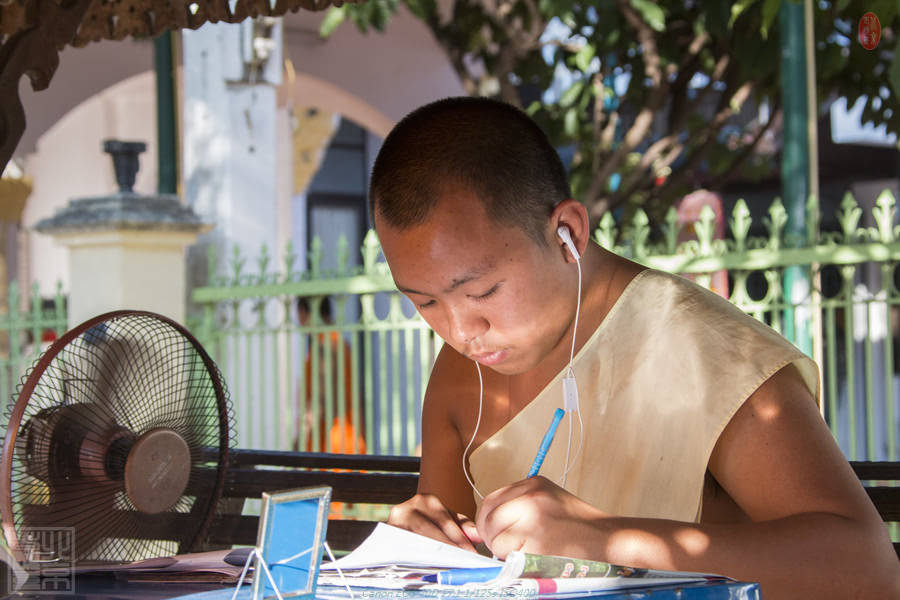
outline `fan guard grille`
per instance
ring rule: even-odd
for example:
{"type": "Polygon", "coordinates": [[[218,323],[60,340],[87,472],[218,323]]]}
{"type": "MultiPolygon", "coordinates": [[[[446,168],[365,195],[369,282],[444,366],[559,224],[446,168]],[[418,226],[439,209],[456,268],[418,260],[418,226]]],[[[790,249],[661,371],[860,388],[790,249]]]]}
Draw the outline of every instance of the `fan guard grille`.
{"type": "Polygon", "coordinates": [[[222,491],[228,448],[234,444],[230,402],[221,374],[198,342],[180,325],[162,316],[147,312],[121,311],[94,318],[65,334],[42,356],[19,386],[15,404],[8,411],[9,422],[0,467],[0,507],[6,539],[15,553],[18,549],[18,534],[28,527],[73,527],[76,561],[128,561],[172,554],[174,541],[179,552],[191,550],[204,536],[222,491]],[[130,452],[140,444],[149,451],[130,452]]]}

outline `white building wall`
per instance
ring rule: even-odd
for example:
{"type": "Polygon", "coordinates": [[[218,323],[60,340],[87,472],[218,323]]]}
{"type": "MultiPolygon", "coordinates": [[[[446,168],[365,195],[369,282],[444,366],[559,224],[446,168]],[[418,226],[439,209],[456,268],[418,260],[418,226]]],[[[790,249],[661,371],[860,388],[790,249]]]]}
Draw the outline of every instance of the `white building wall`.
{"type": "MultiPolygon", "coordinates": [[[[181,195],[196,211],[217,225],[207,240],[217,239],[229,253],[235,242],[250,256],[255,256],[264,241],[274,250],[303,235],[295,229],[305,217],[304,196],[292,189],[290,126],[291,107],[317,107],[344,115],[381,139],[399,118],[424,102],[464,93],[450,65],[424,25],[402,9],[383,33],[362,34],[349,22],[325,41],[317,35],[323,13],[304,11],[289,14],[283,21],[284,58],[290,60],[297,77],[280,85],[235,86],[226,82],[241,78],[241,25],[216,25],[183,32],[182,57],[185,70],[180,82],[181,195]]],[[[116,189],[110,158],[100,149],[105,138],[147,141],[135,190],[150,195],[157,190],[155,93],[151,43],[144,41],[96,43],[81,49],[66,48],[49,91],[35,93],[22,87],[29,126],[17,152],[35,186],[22,217],[26,229],[75,197],[109,194],[116,189]]],[[[22,283],[38,282],[47,295],[53,292],[59,279],[70,289],[66,252],[47,236],[32,231],[26,234],[22,283]]],[[[192,250],[188,286],[206,280],[205,248],[200,246],[192,250]]],[[[279,57],[270,66],[266,78],[276,83],[283,63],[279,57]]]]}
{"type": "MultiPolygon", "coordinates": [[[[452,67],[428,29],[402,7],[383,34],[373,30],[367,35],[361,34],[351,22],[344,22],[330,38],[323,40],[318,36],[319,24],[325,14],[302,11],[285,16],[284,24],[285,56],[292,60],[296,72],[330,83],[347,95],[354,97],[395,122],[416,107],[438,98],[465,93],[452,67]]],[[[369,123],[356,121],[383,138],[386,132],[373,129],[369,123]]],[[[294,97],[294,104],[304,106],[304,98],[294,97]]],[[[324,108],[336,110],[333,104],[324,108]]]]}
{"type": "MultiPolygon", "coordinates": [[[[183,64],[183,131],[182,180],[185,201],[205,220],[216,224],[215,229],[202,237],[189,254],[189,287],[206,282],[206,246],[213,244],[221,256],[237,245],[245,255],[255,256],[263,243],[273,244],[277,225],[278,145],[276,141],[276,97],[274,83],[246,84],[242,52],[244,29],[242,25],[208,24],[195,31],[186,30],[182,34],[183,64]]],[[[277,78],[281,75],[280,61],[275,59],[277,78]]]]}

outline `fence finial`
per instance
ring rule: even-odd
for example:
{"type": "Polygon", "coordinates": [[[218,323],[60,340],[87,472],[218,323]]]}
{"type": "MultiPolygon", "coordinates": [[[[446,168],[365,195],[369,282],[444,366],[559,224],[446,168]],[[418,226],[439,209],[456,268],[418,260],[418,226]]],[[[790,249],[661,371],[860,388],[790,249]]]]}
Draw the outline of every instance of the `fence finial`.
{"type": "Polygon", "coordinates": [[[241,285],[241,279],[243,268],[245,261],[241,254],[241,250],[239,244],[234,244],[232,252],[231,263],[233,278],[232,285],[241,285]]]}
{"type": "Polygon", "coordinates": [[[258,272],[257,279],[259,282],[264,284],[268,278],[267,270],[270,260],[269,252],[267,244],[264,242],[261,247],[260,253],[257,258],[257,262],[258,272]]]}
{"type": "Polygon", "coordinates": [[[666,213],[665,220],[665,224],[663,225],[665,241],[665,249],[668,254],[675,254],[677,249],[678,239],[680,228],[677,209],[672,205],[666,213]]]}
{"type": "Polygon", "coordinates": [[[640,258],[645,257],[648,253],[648,241],[650,232],[649,223],[649,219],[646,213],[642,208],[638,208],[634,214],[629,232],[629,237],[631,238],[633,251],[636,258],[640,258]]]}
{"type": "Polygon", "coordinates": [[[284,281],[292,281],[295,277],[295,264],[297,257],[294,247],[293,240],[289,239],[286,244],[283,256],[284,268],[284,273],[283,277],[284,281]]]}
{"type": "Polygon", "coordinates": [[[858,225],[862,215],[862,211],[853,195],[848,191],[844,195],[838,217],[842,230],[844,243],[853,243],[856,241],[858,225]]]}
{"type": "Polygon", "coordinates": [[[891,243],[894,238],[894,230],[893,223],[896,210],[894,197],[887,188],[879,195],[873,208],[873,216],[876,222],[879,234],[879,240],[883,243],[891,243]]]}
{"type": "Polygon", "coordinates": [[[769,232],[769,238],[768,249],[773,250],[779,250],[781,247],[783,229],[787,223],[788,219],[787,213],[780,198],[776,198],[770,207],[768,217],[764,217],[763,221],[769,232]]]}
{"type": "Polygon", "coordinates": [[[369,274],[375,272],[375,266],[380,248],[380,243],[377,234],[374,229],[370,229],[364,239],[362,254],[363,254],[363,261],[364,273],[369,274]]]}
{"type": "Polygon", "coordinates": [[[606,212],[600,220],[600,224],[594,235],[596,242],[606,249],[612,251],[614,248],[617,235],[617,229],[614,217],[612,216],[611,212],[606,212]]]}
{"type": "Polygon", "coordinates": [[[315,236],[312,241],[308,256],[309,271],[312,278],[318,278],[320,274],[323,255],[321,239],[317,236],[315,236]]]}
{"type": "Polygon", "coordinates": [[[702,207],[699,217],[694,226],[699,244],[700,255],[707,256],[712,253],[712,243],[715,236],[716,218],[715,212],[710,205],[707,204],[702,207]]]}
{"type": "Polygon", "coordinates": [[[735,250],[739,252],[745,251],[747,239],[752,222],[750,212],[744,199],[742,198],[737,201],[732,213],[732,218],[730,224],[731,229],[735,242],[735,250]]]}

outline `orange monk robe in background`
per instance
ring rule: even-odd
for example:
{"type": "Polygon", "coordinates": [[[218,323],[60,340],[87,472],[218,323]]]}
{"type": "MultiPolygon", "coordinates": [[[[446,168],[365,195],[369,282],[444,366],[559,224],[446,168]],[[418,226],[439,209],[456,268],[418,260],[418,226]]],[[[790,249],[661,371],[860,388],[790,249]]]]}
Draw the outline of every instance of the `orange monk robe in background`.
{"type": "MultiPolygon", "coordinates": [[[[316,335],[320,354],[318,360],[318,418],[319,443],[317,448],[313,449],[312,358],[311,352],[307,354],[305,362],[304,384],[305,390],[305,419],[300,423],[306,430],[306,451],[352,454],[362,454],[366,452],[365,438],[362,434],[362,415],[359,416],[360,433],[355,430],[353,423],[354,406],[353,401],[352,368],[350,347],[337,330],[316,335]],[[326,404],[328,400],[326,392],[326,379],[325,352],[331,352],[332,389],[333,393],[332,420],[330,424],[326,424],[326,404]],[[338,409],[340,377],[339,373],[338,350],[342,348],[343,352],[344,367],[343,372],[344,412],[343,419],[338,409]]],[[[342,515],[343,503],[332,501],[331,514],[338,516],[342,515]]],[[[299,450],[299,428],[293,444],[295,450],[299,450]]]]}
{"type": "MultiPolygon", "coordinates": [[[[306,451],[354,454],[365,453],[366,445],[361,430],[358,434],[353,425],[354,413],[351,354],[349,346],[341,337],[338,331],[330,331],[327,338],[325,333],[318,334],[317,339],[320,355],[318,361],[318,421],[319,441],[318,448],[313,449],[312,357],[310,352],[306,356],[304,377],[305,401],[303,413],[306,417],[302,425],[306,430],[306,451]],[[328,400],[326,393],[326,350],[331,352],[332,387],[333,397],[332,412],[333,418],[330,426],[326,430],[326,404],[328,400]],[[340,377],[338,373],[338,348],[343,348],[344,360],[343,374],[344,408],[343,419],[338,409],[340,377]]],[[[299,429],[294,441],[294,450],[299,450],[299,429]]],[[[362,429],[362,415],[358,426],[362,429]]]]}

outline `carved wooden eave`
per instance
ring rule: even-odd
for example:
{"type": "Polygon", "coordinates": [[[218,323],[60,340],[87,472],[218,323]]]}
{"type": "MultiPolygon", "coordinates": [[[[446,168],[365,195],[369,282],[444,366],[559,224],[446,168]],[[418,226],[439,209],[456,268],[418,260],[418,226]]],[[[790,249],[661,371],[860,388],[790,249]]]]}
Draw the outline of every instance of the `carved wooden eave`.
{"type": "Polygon", "coordinates": [[[19,80],[27,74],[35,91],[46,89],[59,63],[59,51],[67,45],[79,47],[98,40],[120,40],[129,36],[150,38],[166,31],[186,28],[195,29],[208,22],[236,23],[252,17],[279,16],[302,9],[319,10],[344,4],[341,0],[0,0],[0,172],[9,161],[25,129],[25,113],[18,94],[19,80]]]}

